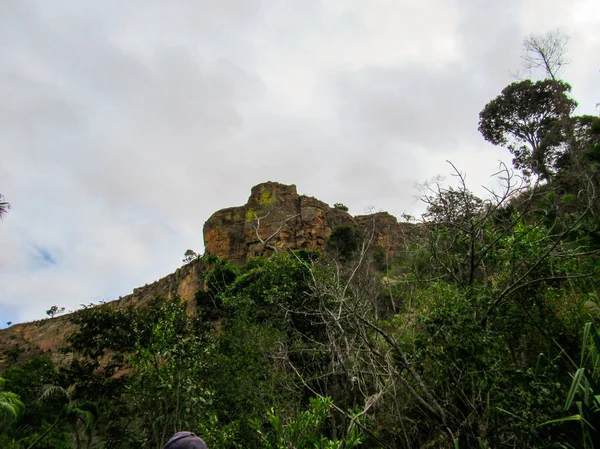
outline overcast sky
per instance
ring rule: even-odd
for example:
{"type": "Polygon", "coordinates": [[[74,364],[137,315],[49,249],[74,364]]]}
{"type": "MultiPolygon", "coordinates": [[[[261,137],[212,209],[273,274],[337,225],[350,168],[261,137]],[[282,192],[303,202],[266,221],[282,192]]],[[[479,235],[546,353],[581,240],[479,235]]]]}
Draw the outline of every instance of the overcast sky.
{"type": "Polygon", "coordinates": [[[215,210],[246,203],[252,185],[269,180],[298,185],[298,191],[329,203],[342,202],[356,215],[371,207],[396,214],[420,212],[415,183],[450,172],[446,159],[465,171],[474,191],[496,170],[499,160],[511,161],[507,151],[488,145],[477,132],[478,112],[508,84],[519,67],[523,36],[560,29],[569,36],[569,65],[562,73],[580,104],[579,113],[597,113],[596,103],[600,101],[600,3],[596,0],[395,0],[217,0],[101,0],[0,0],[0,190],[14,206],[0,225],[0,325],[43,317],[52,304],[74,309],[81,304],[114,299],[177,269],[187,248],[203,251],[202,225],[215,210]]]}

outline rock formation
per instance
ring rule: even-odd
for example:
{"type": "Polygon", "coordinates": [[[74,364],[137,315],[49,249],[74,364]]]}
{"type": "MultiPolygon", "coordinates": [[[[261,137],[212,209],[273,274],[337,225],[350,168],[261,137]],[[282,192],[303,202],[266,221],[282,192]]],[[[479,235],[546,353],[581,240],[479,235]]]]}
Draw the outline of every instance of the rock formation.
{"type": "MultiPolygon", "coordinates": [[[[16,347],[21,351],[19,359],[24,360],[48,351],[50,352],[55,363],[60,363],[64,356],[55,350],[65,345],[68,337],[76,328],[70,320],[70,314],[60,316],[31,322],[15,324],[6,329],[0,330],[0,371],[6,363],[7,356],[6,351],[16,347]]],[[[176,296],[189,303],[191,309],[195,308],[195,292],[202,287],[198,271],[199,264],[194,262],[185,265],[174,272],[155,282],[139,288],[135,288],[131,294],[110,302],[110,304],[119,307],[142,307],[155,298],[172,298],[176,296]]]]}
{"type": "Polygon", "coordinates": [[[214,254],[235,264],[242,264],[253,257],[287,249],[303,249],[322,250],[332,229],[337,224],[352,222],[352,217],[344,210],[331,208],[326,204],[314,198],[298,194],[295,185],[285,185],[273,182],[267,182],[253,187],[246,205],[223,209],[214,213],[204,225],[204,237],[206,254],[214,254]]]}
{"type": "Polygon", "coordinates": [[[216,255],[235,264],[242,264],[253,257],[268,254],[274,251],[304,249],[320,251],[324,249],[328,238],[335,227],[343,224],[359,226],[366,235],[374,235],[374,244],[394,253],[402,240],[403,228],[392,215],[385,212],[353,217],[342,208],[331,207],[315,198],[297,194],[296,185],[286,185],[273,182],[266,182],[253,187],[248,201],[245,205],[223,209],[214,213],[204,225],[204,239],[206,253],[216,255]]]}
{"type": "MultiPolygon", "coordinates": [[[[215,212],[204,225],[204,238],[206,254],[214,254],[235,264],[242,264],[256,256],[269,255],[275,251],[302,249],[323,250],[332,231],[339,225],[349,225],[361,228],[364,235],[371,240],[371,246],[391,256],[395,255],[412,230],[410,226],[400,225],[394,217],[385,212],[353,217],[342,207],[330,207],[325,203],[314,198],[298,194],[295,185],[286,185],[273,182],[266,182],[253,187],[247,203],[242,206],[232,207],[215,212]]],[[[26,358],[40,352],[51,351],[57,362],[59,355],[55,350],[65,344],[68,336],[74,329],[67,315],[28,323],[17,324],[0,331],[0,370],[3,365],[4,351],[18,346],[24,351],[20,358],[26,358]]],[[[195,292],[202,287],[199,275],[202,264],[191,262],[156,282],[134,289],[133,293],[113,302],[118,307],[142,307],[155,297],[171,298],[177,295],[194,309],[195,292]]]]}

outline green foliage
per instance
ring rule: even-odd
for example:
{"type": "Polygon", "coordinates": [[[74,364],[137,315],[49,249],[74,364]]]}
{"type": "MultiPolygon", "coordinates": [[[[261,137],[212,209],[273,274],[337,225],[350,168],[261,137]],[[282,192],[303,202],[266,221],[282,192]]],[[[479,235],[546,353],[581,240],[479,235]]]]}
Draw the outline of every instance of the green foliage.
{"type": "Polygon", "coordinates": [[[201,259],[204,269],[201,273],[201,280],[204,285],[204,289],[200,289],[196,294],[196,300],[198,307],[211,314],[210,318],[215,318],[219,315],[214,313],[220,311],[222,304],[221,299],[221,295],[225,292],[229,285],[233,283],[239,274],[238,268],[227,261],[221,260],[218,256],[210,255],[201,259]]]}
{"type": "Polygon", "coordinates": [[[451,431],[462,447],[473,447],[480,441],[487,442],[492,448],[508,440],[518,441],[520,448],[538,444],[548,436],[537,428],[538,423],[556,416],[558,408],[557,400],[564,391],[560,384],[564,379],[564,363],[557,348],[552,358],[537,351],[548,348],[538,344],[539,337],[527,339],[529,346],[523,346],[523,336],[527,331],[534,337],[537,330],[527,323],[528,316],[520,310],[511,310],[508,315],[496,318],[491,326],[481,326],[477,311],[483,309],[491,296],[487,289],[472,291],[468,294],[454,287],[440,284],[430,286],[429,291],[420,292],[420,313],[418,319],[418,330],[406,347],[417,356],[419,367],[428,383],[444,401],[449,411],[457,420],[451,431]],[[520,340],[514,339],[507,331],[518,325],[526,327],[519,334],[520,340]]]}
{"type": "Polygon", "coordinates": [[[340,210],[346,212],[348,212],[349,208],[343,204],[341,203],[336,203],[333,205],[334,209],[340,210]]]}
{"type": "Polygon", "coordinates": [[[342,440],[331,439],[322,434],[324,424],[332,405],[331,398],[320,398],[310,398],[309,409],[299,414],[293,419],[284,420],[271,409],[267,412],[268,429],[257,419],[251,420],[252,428],[260,435],[264,448],[271,449],[286,449],[292,447],[299,449],[334,449],[342,447],[348,449],[356,447],[361,443],[362,435],[356,424],[352,422],[342,440]]]}
{"type": "MultiPolygon", "coordinates": [[[[98,408],[96,404],[90,401],[82,400],[78,401],[73,399],[74,387],[66,389],[56,385],[46,385],[43,389],[40,398],[41,401],[50,400],[57,397],[61,404],[61,408],[55,423],[47,430],[49,431],[55,426],[63,421],[72,429],[72,433],[74,437],[76,449],[89,449],[92,442],[94,427],[98,419],[98,408]]],[[[45,434],[42,434],[33,445],[37,445],[44,438],[45,434]]]]}
{"type": "Polygon", "coordinates": [[[19,357],[24,351],[19,345],[15,345],[3,351],[3,354],[9,362],[13,364],[16,363],[19,357]]]}
{"type": "Polygon", "coordinates": [[[388,255],[385,248],[377,244],[373,249],[372,253],[372,257],[374,265],[376,269],[382,272],[386,271],[389,267],[390,263],[388,260],[388,255]]]}
{"type": "Polygon", "coordinates": [[[5,389],[6,382],[4,378],[0,377],[0,432],[7,430],[11,426],[15,424],[22,416],[24,411],[25,406],[18,395],[5,389]]]}
{"type": "Polygon", "coordinates": [[[597,427],[600,417],[600,335],[594,323],[588,322],[584,328],[582,351],[580,361],[576,370],[572,376],[572,381],[569,388],[563,408],[565,412],[574,411],[574,414],[545,422],[543,425],[555,424],[557,423],[564,424],[579,423],[575,438],[569,438],[565,443],[565,447],[573,447],[596,448],[600,447],[600,431],[597,427]]]}
{"type": "Polygon", "coordinates": [[[528,80],[513,83],[503,89],[501,95],[487,104],[480,114],[479,130],[486,140],[495,145],[506,145],[514,156],[513,163],[517,168],[540,175],[544,179],[550,179],[555,171],[556,162],[562,150],[561,145],[566,141],[560,121],[566,108],[570,114],[578,104],[567,96],[572,87],[561,81],[545,79],[535,82],[528,80]]]}
{"type": "Polygon", "coordinates": [[[188,316],[186,312],[186,304],[175,301],[164,301],[150,305],[149,310],[155,317],[151,321],[147,315],[139,325],[133,354],[128,362],[135,371],[128,385],[132,408],[145,411],[141,414],[141,424],[146,429],[152,430],[146,437],[150,445],[157,445],[166,440],[173,428],[192,428],[197,424],[198,412],[207,394],[203,383],[199,382],[206,367],[206,356],[210,351],[212,344],[207,325],[197,318],[188,316]]]}
{"type": "MultiPolygon", "coordinates": [[[[207,394],[205,385],[198,381],[206,368],[206,359],[212,345],[210,328],[202,316],[190,316],[187,312],[187,305],[178,300],[168,301],[157,299],[141,310],[129,309],[114,309],[107,306],[87,309],[74,318],[80,327],[78,332],[70,337],[71,349],[83,355],[86,359],[72,363],[70,371],[79,374],[71,377],[80,383],[79,387],[98,392],[115,393],[127,396],[126,404],[117,400],[116,405],[122,415],[103,422],[105,432],[109,434],[108,441],[112,447],[127,447],[114,440],[124,440],[133,446],[137,444],[159,446],[165,441],[172,428],[193,428],[201,417],[198,412],[207,394]],[[106,366],[103,379],[97,379],[88,369],[98,366],[98,361],[111,352],[110,362],[106,366]],[[112,374],[126,366],[132,370],[123,387],[113,380],[112,374]],[[137,435],[130,434],[131,424],[125,420],[128,413],[134,413],[140,428],[137,435]],[[80,384],[87,377],[87,383],[80,384]]],[[[102,394],[98,399],[105,402],[111,400],[102,394]]],[[[110,418],[112,410],[108,407],[103,410],[110,418]]]]}
{"type": "Polygon", "coordinates": [[[266,318],[265,311],[269,316],[283,312],[282,306],[300,299],[307,288],[308,262],[304,257],[311,257],[307,252],[298,254],[294,253],[281,253],[268,260],[262,260],[260,264],[251,262],[248,269],[233,282],[221,296],[225,305],[230,311],[234,312],[242,310],[247,311],[258,318],[266,318]]]}
{"type": "Polygon", "coordinates": [[[589,120],[588,125],[588,139],[589,145],[583,147],[584,150],[583,157],[589,161],[593,163],[592,169],[597,172],[598,168],[598,164],[600,164],[600,118],[595,117],[589,120]]]}
{"type": "Polygon", "coordinates": [[[19,395],[25,406],[25,410],[20,422],[21,426],[12,429],[9,434],[14,441],[15,447],[28,447],[49,429],[51,430],[36,447],[44,447],[55,448],[67,443],[61,426],[50,429],[60,412],[61,404],[55,400],[44,402],[39,401],[40,393],[45,385],[55,384],[60,381],[58,370],[47,355],[39,356],[35,357],[21,364],[11,366],[4,374],[7,383],[12,391],[19,395]]]}
{"type": "Polygon", "coordinates": [[[326,247],[327,251],[342,259],[349,259],[355,254],[356,254],[364,240],[364,236],[362,232],[358,227],[350,225],[337,225],[332,231],[327,241],[326,247]]]}
{"type": "Polygon", "coordinates": [[[211,379],[210,384],[211,395],[208,400],[219,423],[227,423],[230,429],[235,429],[234,437],[238,441],[252,441],[257,439],[249,426],[249,419],[260,416],[266,408],[284,409],[297,400],[296,393],[284,387],[287,374],[286,366],[276,362],[281,349],[281,343],[285,338],[281,331],[269,325],[255,323],[249,316],[239,315],[228,320],[216,342],[215,355],[207,371],[207,376],[211,379]]]}

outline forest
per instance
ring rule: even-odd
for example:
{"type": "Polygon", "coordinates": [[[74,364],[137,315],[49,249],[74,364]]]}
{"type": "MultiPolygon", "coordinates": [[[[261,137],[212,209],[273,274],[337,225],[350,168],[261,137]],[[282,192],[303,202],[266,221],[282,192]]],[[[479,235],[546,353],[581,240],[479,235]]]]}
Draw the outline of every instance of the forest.
{"type": "Polygon", "coordinates": [[[497,187],[481,197],[472,192],[461,169],[451,164],[452,186],[433,180],[422,185],[421,197],[427,208],[421,219],[406,217],[411,224],[399,254],[392,257],[373,241],[374,229],[343,225],[333,229],[324,252],[304,251],[273,252],[238,266],[210,255],[188,258],[187,263],[198,265],[203,288],[196,293],[196,310],[179,300],[157,299],[145,308],[119,308],[109,303],[81,310],[71,316],[77,327],[62,350],[69,363],[57,367],[47,354],[17,364],[17,357],[0,375],[0,448],[5,449],[105,449],[161,448],[175,431],[190,430],[203,438],[211,449],[242,448],[346,448],[600,448],[600,300],[598,296],[600,257],[600,117],[573,115],[577,104],[570,94],[571,86],[558,76],[562,61],[556,40],[530,39],[527,63],[547,74],[544,78],[514,81],[482,108],[478,121],[482,138],[513,153],[513,167],[501,165],[495,175],[497,187]]]}

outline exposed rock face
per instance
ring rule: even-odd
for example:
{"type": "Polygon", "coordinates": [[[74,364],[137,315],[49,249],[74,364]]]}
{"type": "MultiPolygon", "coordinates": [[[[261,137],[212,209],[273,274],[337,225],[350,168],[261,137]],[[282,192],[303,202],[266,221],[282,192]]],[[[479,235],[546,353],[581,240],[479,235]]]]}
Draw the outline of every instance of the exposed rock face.
{"type": "MultiPolygon", "coordinates": [[[[291,249],[323,250],[332,231],[338,225],[346,224],[360,227],[372,246],[384,251],[390,257],[396,254],[415,228],[409,225],[400,225],[394,217],[385,212],[353,217],[347,212],[339,208],[331,208],[325,203],[314,198],[298,194],[295,185],[285,185],[273,182],[267,182],[253,187],[247,204],[220,210],[212,215],[204,225],[204,237],[206,254],[214,254],[235,264],[242,264],[253,257],[291,249]]],[[[65,345],[67,337],[75,330],[67,315],[29,323],[16,324],[0,332],[0,371],[6,364],[6,357],[2,352],[17,346],[24,350],[19,358],[26,359],[45,351],[51,351],[54,360],[60,363],[60,354],[55,350],[65,345]]],[[[155,298],[172,298],[177,296],[190,304],[190,311],[195,309],[195,292],[203,287],[199,275],[203,265],[195,261],[181,267],[173,273],[151,284],[134,289],[133,293],[113,302],[118,307],[142,307],[155,298]]]]}
{"type": "MultiPolygon", "coordinates": [[[[55,350],[66,345],[67,339],[76,328],[70,320],[70,314],[47,319],[32,322],[16,324],[6,329],[0,331],[0,372],[7,362],[6,350],[18,347],[22,352],[18,358],[22,360],[26,360],[49,350],[55,363],[61,363],[64,356],[55,350]]],[[[134,289],[133,293],[109,303],[118,307],[143,307],[156,298],[164,298],[171,299],[176,296],[190,304],[190,310],[195,309],[195,292],[202,287],[198,272],[200,264],[193,262],[178,269],[173,273],[151,284],[134,289]]]]}
{"type": "Polygon", "coordinates": [[[204,237],[206,254],[214,254],[236,264],[243,264],[250,258],[267,252],[286,248],[295,249],[303,248],[318,249],[322,247],[327,238],[325,222],[325,214],[329,208],[326,204],[314,199],[298,195],[295,185],[285,185],[272,182],[268,182],[253,187],[246,205],[219,210],[212,215],[204,225],[204,237]]]}
{"type": "Polygon", "coordinates": [[[353,218],[347,211],[332,207],[314,198],[298,194],[295,185],[285,185],[273,182],[267,182],[254,187],[246,205],[224,209],[213,214],[204,225],[204,240],[207,254],[213,254],[237,264],[242,264],[253,257],[270,253],[275,250],[296,249],[323,250],[329,236],[334,228],[341,224],[358,225],[369,235],[375,230],[375,244],[392,251],[396,249],[401,233],[401,227],[393,216],[385,212],[353,218]]]}

